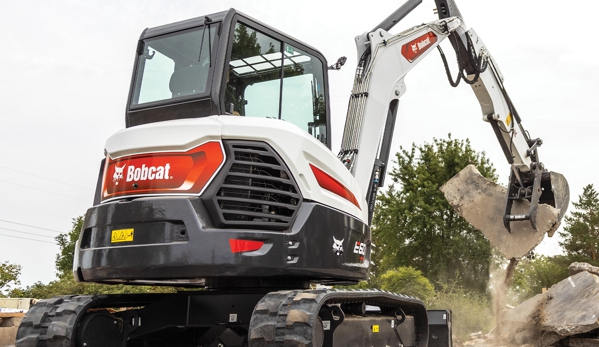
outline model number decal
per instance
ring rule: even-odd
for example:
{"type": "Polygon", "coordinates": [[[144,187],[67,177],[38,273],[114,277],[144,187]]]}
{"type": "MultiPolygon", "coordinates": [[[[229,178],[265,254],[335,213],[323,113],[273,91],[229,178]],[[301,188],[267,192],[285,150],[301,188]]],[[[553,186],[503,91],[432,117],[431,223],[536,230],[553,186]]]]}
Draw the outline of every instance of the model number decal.
{"type": "Polygon", "coordinates": [[[355,243],[354,252],[355,254],[364,255],[365,255],[366,248],[366,244],[358,241],[358,242],[355,243]]]}

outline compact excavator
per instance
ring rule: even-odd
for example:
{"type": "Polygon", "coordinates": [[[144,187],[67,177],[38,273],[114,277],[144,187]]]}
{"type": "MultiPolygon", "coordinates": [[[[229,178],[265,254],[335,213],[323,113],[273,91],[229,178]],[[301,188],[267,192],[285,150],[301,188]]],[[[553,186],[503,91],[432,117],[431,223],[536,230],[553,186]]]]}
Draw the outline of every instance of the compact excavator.
{"type": "Polygon", "coordinates": [[[339,69],[346,61],[342,58],[330,66],[318,50],[234,9],[144,30],[138,42],[126,113],[126,128],[107,139],[93,206],[87,212],[75,252],[73,274],[78,282],[113,284],[164,285],[197,289],[168,294],[72,295],[39,301],[26,315],[18,329],[17,347],[66,346],[227,346],[451,346],[451,310],[428,311],[418,298],[376,290],[336,290],[329,287],[368,279],[372,244],[370,227],[377,190],[384,182],[399,99],[405,92],[404,76],[447,38],[457,54],[460,78],[471,84],[482,109],[484,121],[489,122],[511,166],[510,192],[505,212],[506,234],[513,221],[529,220],[534,227],[535,214],[512,215],[510,201],[529,200],[531,208],[545,202],[564,210],[561,192],[552,190],[550,180],[561,175],[545,171],[537,156],[541,140],[530,138],[505,90],[502,75],[482,40],[466,24],[453,0],[435,0],[439,19],[392,35],[388,31],[422,1],[410,0],[378,25],[355,38],[358,60],[340,153],[331,152],[331,120],[327,70],[339,69]]]}

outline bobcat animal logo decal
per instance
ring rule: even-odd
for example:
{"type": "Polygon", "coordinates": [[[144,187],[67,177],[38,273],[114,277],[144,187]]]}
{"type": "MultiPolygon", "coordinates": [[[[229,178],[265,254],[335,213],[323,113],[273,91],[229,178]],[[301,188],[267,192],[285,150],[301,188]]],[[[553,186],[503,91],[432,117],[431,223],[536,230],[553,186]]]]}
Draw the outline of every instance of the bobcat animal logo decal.
{"type": "Polygon", "coordinates": [[[344,239],[340,240],[338,240],[333,236],[334,243],[333,246],[333,252],[338,256],[342,254],[344,250],[343,249],[343,243],[344,239]]]}
{"type": "Polygon", "coordinates": [[[119,169],[119,167],[115,165],[115,171],[113,175],[113,182],[116,184],[114,185],[118,185],[119,181],[124,178],[123,173],[126,164],[121,167],[119,169]]]}

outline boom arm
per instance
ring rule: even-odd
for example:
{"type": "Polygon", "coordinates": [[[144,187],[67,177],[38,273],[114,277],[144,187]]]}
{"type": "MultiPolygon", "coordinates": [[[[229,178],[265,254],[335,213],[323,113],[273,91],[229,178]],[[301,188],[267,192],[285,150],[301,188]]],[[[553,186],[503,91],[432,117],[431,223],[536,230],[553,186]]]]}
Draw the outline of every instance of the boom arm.
{"type": "Polygon", "coordinates": [[[412,28],[396,35],[391,35],[387,31],[409,12],[419,4],[421,0],[411,0],[380,24],[380,28],[356,37],[356,42],[359,61],[348,109],[348,113],[339,157],[354,176],[366,194],[371,218],[378,187],[382,186],[394,127],[398,100],[406,91],[404,80],[406,74],[437,46],[441,53],[451,85],[456,86],[462,79],[471,86],[480,104],[484,120],[491,124],[508,162],[512,167],[504,220],[506,228],[510,230],[509,221],[530,220],[536,230],[536,211],[539,202],[551,204],[560,210],[560,220],[565,212],[569,198],[567,184],[561,175],[545,171],[538,157],[538,148],[543,142],[539,139],[531,139],[522,126],[520,118],[503,85],[503,78],[497,65],[484,44],[473,29],[467,29],[459,11],[453,0],[436,0],[439,20],[412,28]],[[457,81],[452,80],[443,52],[438,45],[448,37],[458,56],[459,73],[457,81]],[[531,202],[530,214],[522,215],[511,215],[512,201],[524,198],[531,202]],[[556,192],[553,183],[567,186],[564,193],[556,192]],[[399,20],[393,20],[392,16],[397,16],[399,20]]]}
{"type": "Polygon", "coordinates": [[[460,18],[452,17],[417,26],[393,36],[383,29],[378,29],[373,32],[368,32],[355,38],[359,61],[353,85],[339,157],[354,176],[367,197],[371,215],[377,188],[383,184],[385,167],[388,161],[389,149],[394,126],[398,100],[406,91],[404,76],[429,53],[454,31],[460,27],[460,18]]]}
{"type": "MultiPolygon", "coordinates": [[[[480,104],[484,121],[490,122],[496,134],[508,162],[523,172],[527,172],[531,170],[532,163],[538,161],[535,149],[542,144],[539,139],[531,140],[521,124],[520,118],[503,85],[503,77],[495,61],[490,54],[483,42],[473,29],[465,30],[465,25],[457,29],[449,40],[458,56],[460,71],[457,82],[453,82],[448,72],[451,85],[456,86],[461,78],[470,84],[480,104]],[[467,76],[462,73],[462,68],[467,76]]],[[[436,0],[438,12],[440,19],[456,16],[461,17],[459,10],[453,0],[436,0]]]]}

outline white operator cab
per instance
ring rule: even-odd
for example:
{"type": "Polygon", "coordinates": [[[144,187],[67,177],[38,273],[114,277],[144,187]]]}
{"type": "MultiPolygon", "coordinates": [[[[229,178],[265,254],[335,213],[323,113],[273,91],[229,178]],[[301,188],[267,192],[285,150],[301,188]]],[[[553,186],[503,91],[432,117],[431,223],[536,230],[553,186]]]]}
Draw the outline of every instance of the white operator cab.
{"type": "MultiPolygon", "coordinates": [[[[139,40],[127,109],[126,122],[127,128],[109,138],[106,145],[107,158],[114,161],[127,156],[170,151],[186,151],[207,141],[242,140],[266,142],[283,160],[297,182],[302,196],[306,199],[319,202],[344,212],[366,223],[369,218],[366,199],[357,181],[331,151],[330,113],[328,87],[327,62],[323,55],[315,49],[231,8],[225,12],[145,30],[139,40]],[[323,188],[318,176],[334,183],[336,192],[323,188]]],[[[112,169],[109,165],[104,165],[109,175],[112,169]]],[[[107,196],[101,196],[95,202],[101,202],[107,196]]]]}
{"type": "Polygon", "coordinates": [[[195,118],[217,115],[228,115],[285,120],[308,132],[330,148],[328,84],[325,58],[315,49],[291,37],[286,36],[262,23],[232,9],[207,17],[194,19],[145,30],[142,34],[139,42],[127,111],[127,127],[172,119],[195,118]]]}

